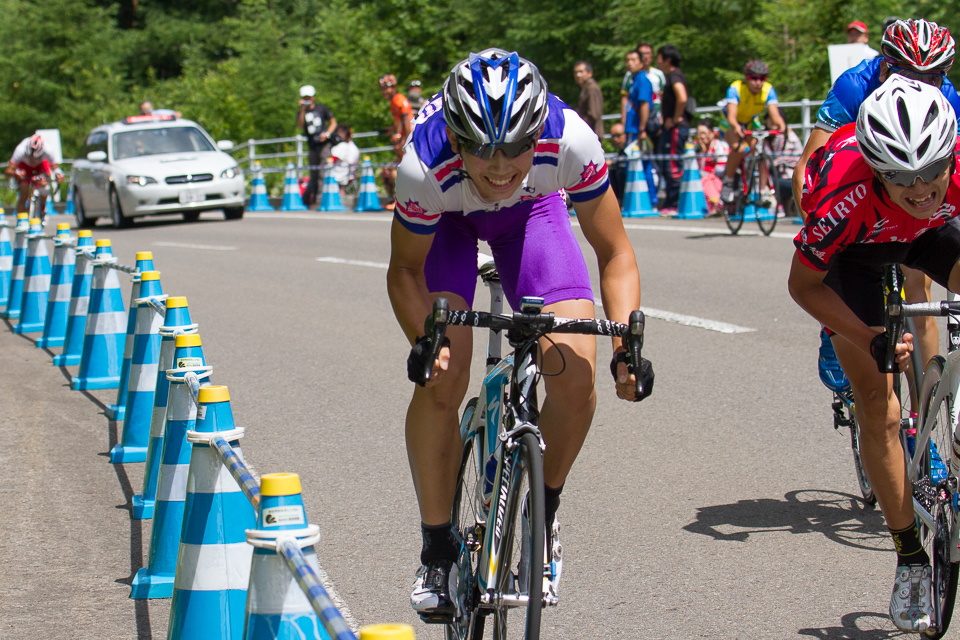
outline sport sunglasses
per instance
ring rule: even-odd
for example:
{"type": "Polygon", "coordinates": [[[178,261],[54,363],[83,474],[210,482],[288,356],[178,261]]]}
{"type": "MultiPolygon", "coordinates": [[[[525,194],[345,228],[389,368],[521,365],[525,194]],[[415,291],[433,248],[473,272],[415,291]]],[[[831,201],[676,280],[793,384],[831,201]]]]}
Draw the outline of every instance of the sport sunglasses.
{"type": "Polygon", "coordinates": [[[880,172],[881,177],[886,181],[899,186],[905,187],[909,187],[913,186],[917,178],[926,183],[932,183],[936,178],[949,169],[953,158],[951,155],[917,171],[884,171],[880,172]]]}
{"type": "Polygon", "coordinates": [[[910,69],[892,65],[889,65],[891,72],[898,74],[910,79],[913,79],[938,88],[942,87],[945,73],[939,72],[920,72],[910,69]]]}
{"type": "Polygon", "coordinates": [[[762,75],[747,75],[747,79],[749,80],[756,81],[766,81],[767,77],[768,76],[762,75]]]}
{"type": "Polygon", "coordinates": [[[465,151],[471,155],[485,160],[493,158],[497,151],[502,151],[507,158],[515,158],[536,146],[538,136],[532,136],[517,141],[494,144],[484,144],[458,138],[461,151],[465,151]]]}

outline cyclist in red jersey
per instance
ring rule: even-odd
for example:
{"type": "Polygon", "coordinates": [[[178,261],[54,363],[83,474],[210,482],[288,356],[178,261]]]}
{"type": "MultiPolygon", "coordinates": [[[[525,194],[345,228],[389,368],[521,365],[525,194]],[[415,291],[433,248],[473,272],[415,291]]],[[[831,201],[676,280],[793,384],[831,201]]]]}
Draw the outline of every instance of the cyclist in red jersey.
{"type": "MultiPolygon", "coordinates": [[[[899,434],[901,410],[892,390],[892,375],[883,373],[888,349],[883,326],[883,266],[896,263],[919,269],[950,290],[960,292],[960,174],[957,170],[958,140],[956,114],[939,89],[896,74],[862,104],[856,121],[837,130],[824,147],[816,151],[807,166],[802,206],[809,218],[797,237],[788,290],[799,305],[830,330],[836,354],[851,383],[861,430],[862,459],[897,549],[898,567],[889,611],[896,627],[915,634],[929,628],[932,613],[930,561],[920,542],[899,434]]],[[[896,348],[896,361],[904,368],[913,349],[913,335],[905,334],[896,348]]]]}
{"type": "MultiPolygon", "coordinates": [[[[398,92],[396,77],[392,74],[387,74],[380,79],[379,83],[382,96],[390,102],[390,109],[393,120],[390,139],[397,156],[396,162],[399,163],[402,159],[404,146],[413,126],[413,111],[409,101],[404,95],[398,92]]],[[[395,187],[397,172],[396,167],[385,167],[381,174],[389,201],[385,208],[393,210],[395,203],[395,187]]]]}
{"type": "Polygon", "coordinates": [[[55,175],[57,182],[62,182],[64,177],[53,157],[45,148],[43,139],[38,133],[19,142],[5,170],[6,175],[16,178],[19,188],[16,212],[27,212],[27,203],[31,194],[32,184],[35,177],[40,177],[38,184],[40,195],[38,205],[40,212],[44,211],[46,198],[49,193],[48,176],[55,175]]]}

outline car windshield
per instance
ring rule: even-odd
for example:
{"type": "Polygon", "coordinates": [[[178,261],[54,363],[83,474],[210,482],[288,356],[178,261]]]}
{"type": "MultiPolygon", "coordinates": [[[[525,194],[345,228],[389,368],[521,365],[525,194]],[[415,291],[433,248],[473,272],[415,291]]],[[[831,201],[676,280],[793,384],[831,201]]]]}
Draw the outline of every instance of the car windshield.
{"type": "Polygon", "coordinates": [[[162,154],[207,151],[215,151],[214,147],[198,128],[192,127],[181,127],[155,128],[116,133],[113,137],[114,158],[118,160],[142,156],[162,154]]]}

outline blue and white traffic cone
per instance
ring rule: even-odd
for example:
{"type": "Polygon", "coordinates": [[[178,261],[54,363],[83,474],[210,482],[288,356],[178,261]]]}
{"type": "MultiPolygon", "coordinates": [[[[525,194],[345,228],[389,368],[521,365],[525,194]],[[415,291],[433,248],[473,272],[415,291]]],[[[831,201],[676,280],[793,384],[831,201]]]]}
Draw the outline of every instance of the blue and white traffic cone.
{"type": "Polygon", "coordinates": [[[59,223],[57,227],[53,260],[51,268],[51,279],[43,335],[36,342],[37,348],[58,347],[64,344],[71,295],[71,288],[76,258],[68,223],[59,223]]]}
{"type": "Polygon", "coordinates": [[[197,413],[197,409],[188,386],[186,374],[190,373],[202,379],[209,375],[211,367],[187,367],[167,370],[167,377],[170,382],[166,424],[158,483],[156,506],[151,534],[147,565],[136,573],[132,582],[131,599],[167,598],[172,596],[182,528],[188,476],[192,445],[186,439],[187,431],[193,429],[197,413]]]}
{"type": "Polygon", "coordinates": [[[72,388],[76,390],[116,388],[119,384],[127,315],[123,303],[117,271],[107,266],[118,261],[112,254],[110,239],[96,240],[96,252],[93,262],[93,279],[90,298],[90,307],[87,319],[78,375],[72,378],[72,388]]]}
{"type": "Polygon", "coordinates": [[[164,301],[167,296],[163,295],[158,271],[144,271],[139,274],[139,296],[134,300],[138,307],[126,398],[121,441],[110,450],[110,463],[145,462],[146,456],[159,363],[160,338],[159,329],[163,321],[164,301]]]}
{"type": "Polygon", "coordinates": [[[166,376],[167,369],[181,368],[175,361],[184,366],[204,366],[200,337],[196,333],[199,326],[191,322],[186,297],[167,297],[166,302],[166,312],[163,325],[159,328],[160,342],[157,377],[155,383],[154,400],[150,428],[150,434],[146,455],[142,494],[133,496],[132,501],[133,506],[132,515],[133,519],[151,519],[154,513],[166,420],[169,391],[169,382],[166,376]],[[176,341],[177,336],[194,336],[196,341],[181,341],[179,348],[176,341]]]}
{"type": "Polygon", "coordinates": [[[383,210],[378,195],[372,164],[368,157],[364,157],[361,168],[360,185],[358,199],[355,209],[358,212],[370,212],[383,210]]]}
{"type": "Polygon", "coordinates": [[[238,441],[244,430],[235,426],[230,406],[228,389],[224,386],[210,386],[199,389],[199,406],[195,429],[188,432],[187,439],[193,446],[190,463],[182,533],[168,628],[168,640],[206,640],[210,638],[241,640],[245,621],[245,610],[253,549],[247,542],[245,530],[256,527],[256,514],[253,506],[209,441],[216,436],[223,438],[241,461],[243,456],[238,441]]]}
{"type": "Polygon", "coordinates": [[[248,204],[247,211],[275,211],[275,209],[270,203],[263,176],[262,168],[259,162],[255,162],[253,178],[251,186],[251,193],[248,204]]]}
{"type": "Polygon", "coordinates": [[[652,207],[646,176],[644,163],[640,156],[639,150],[634,147],[628,155],[628,164],[622,211],[622,216],[626,218],[655,217],[659,214],[652,207]]]}
{"type": "Polygon", "coordinates": [[[700,219],[705,217],[707,213],[707,205],[700,176],[698,161],[691,146],[684,151],[684,168],[681,183],[678,211],[673,217],[681,219],[700,219]]]}
{"type": "Polygon", "coordinates": [[[323,188],[320,207],[318,210],[328,212],[338,212],[347,210],[341,201],[339,184],[333,175],[334,163],[332,158],[328,158],[323,169],[323,188]]]}
{"type": "Polygon", "coordinates": [[[319,527],[308,524],[303,506],[299,476],[293,473],[276,473],[262,475],[260,491],[261,500],[256,529],[247,531],[247,540],[256,547],[253,553],[247,602],[244,640],[264,640],[278,638],[329,638],[319,618],[280,555],[276,551],[276,539],[282,536],[291,536],[301,541],[304,556],[308,564],[319,574],[319,564],[313,546],[319,539],[319,527]]]}
{"type": "Polygon", "coordinates": [[[10,294],[10,286],[13,263],[13,252],[5,215],[0,212],[0,306],[6,306],[8,302],[10,294]]]}
{"type": "Polygon", "coordinates": [[[140,276],[144,271],[154,271],[152,252],[146,251],[136,253],[135,273],[131,275],[131,293],[127,316],[127,326],[124,347],[124,355],[120,370],[120,378],[116,404],[106,405],[105,414],[108,419],[119,421],[124,419],[130,369],[138,309],[137,300],[140,296],[141,281],[140,276]]]}
{"type": "Polygon", "coordinates": [[[88,312],[90,291],[92,287],[93,259],[91,249],[93,242],[91,230],[79,230],[77,246],[74,252],[75,264],[71,290],[71,295],[65,335],[62,352],[53,358],[53,364],[57,366],[78,365],[81,358],[88,312]]]}
{"type": "Polygon", "coordinates": [[[54,216],[58,215],[56,211],[53,203],[53,199],[52,195],[48,195],[45,202],[44,213],[44,217],[54,216]]]}
{"type": "Polygon", "coordinates": [[[18,213],[14,237],[13,258],[10,287],[6,310],[0,313],[0,317],[11,319],[18,319],[20,315],[23,293],[23,281],[28,243],[27,236],[30,230],[30,225],[27,213],[18,213]]]}
{"type": "Polygon", "coordinates": [[[66,215],[75,215],[75,205],[74,201],[75,195],[75,191],[74,184],[71,182],[69,186],[67,196],[64,213],[66,215]]]}
{"type": "Polygon", "coordinates": [[[307,210],[300,193],[297,183],[297,172],[294,163],[290,162],[286,167],[285,183],[283,197],[281,207],[281,211],[298,211],[307,210]]]}
{"type": "Polygon", "coordinates": [[[28,243],[27,257],[24,270],[23,293],[19,323],[13,328],[16,334],[43,332],[51,279],[49,255],[40,220],[34,218],[31,222],[31,230],[27,237],[28,243]]]}

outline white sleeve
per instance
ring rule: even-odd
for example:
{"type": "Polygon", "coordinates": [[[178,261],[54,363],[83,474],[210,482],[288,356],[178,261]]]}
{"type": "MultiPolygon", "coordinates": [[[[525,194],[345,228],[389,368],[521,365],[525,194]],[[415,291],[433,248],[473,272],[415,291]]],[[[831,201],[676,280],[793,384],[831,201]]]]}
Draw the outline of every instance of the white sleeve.
{"type": "Polygon", "coordinates": [[[396,184],[396,195],[395,218],[408,230],[418,234],[432,234],[444,207],[438,186],[431,183],[434,179],[416,154],[412,144],[408,144],[403,158],[398,168],[396,184]]]}
{"type": "Polygon", "coordinates": [[[573,202],[582,202],[591,200],[603,194],[609,185],[603,149],[596,135],[583,119],[572,110],[564,109],[565,124],[560,144],[558,164],[558,179],[560,186],[566,190],[573,202]]]}

